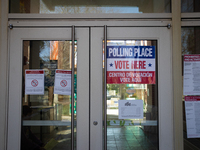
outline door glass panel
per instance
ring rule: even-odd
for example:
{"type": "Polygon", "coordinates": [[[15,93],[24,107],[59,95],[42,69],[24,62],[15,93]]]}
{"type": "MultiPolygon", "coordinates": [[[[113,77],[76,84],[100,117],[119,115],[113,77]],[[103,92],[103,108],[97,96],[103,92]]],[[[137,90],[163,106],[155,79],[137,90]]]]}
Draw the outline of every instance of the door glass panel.
{"type": "MultiPolygon", "coordinates": [[[[35,41],[23,41],[23,80],[22,87],[23,91],[22,96],[22,116],[21,139],[21,149],[24,150],[43,147],[47,149],[48,147],[53,150],[66,149],[71,149],[71,89],[69,87],[68,91],[70,94],[61,94],[64,89],[60,89],[61,93],[55,92],[57,89],[54,88],[55,84],[55,74],[57,68],[63,71],[68,71],[70,78],[65,82],[59,82],[61,86],[68,87],[67,83],[71,86],[71,75],[70,71],[72,70],[71,59],[72,45],[71,41],[35,41]],[[41,94],[38,88],[34,89],[31,87],[29,90],[28,86],[28,81],[36,77],[37,74],[33,74],[29,75],[26,70],[34,72],[35,70],[44,71],[44,80],[39,79],[30,82],[33,87],[36,87],[43,84],[44,85],[41,89],[45,91],[41,94]],[[39,93],[35,93],[38,89],[39,93]]],[[[75,125],[76,123],[76,80],[77,50],[76,41],[75,44],[75,76],[74,74],[75,84],[74,102],[75,110],[75,125]]],[[[74,126],[74,132],[76,132],[76,126],[74,126]]],[[[64,73],[60,75],[65,76],[64,73]]]]}
{"type": "Polygon", "coordinates": [[[200,7],[199,9],[200,3],[200,1],[198,0],[191,0],[193,1],[189,0],[181,0],[181,12],[185,13],[192,12],[200,12],[200,7]]]}
{"type": "Polygon", "coordinates": [[[10,0],[9,13],[33,13],[48,14],[52,13],[63,14],[73,14],[92,13],[96,14],[115,13],[170,13],[171,11],[170,4],[171,6],[171,1],[169,0],[163,0],[145,1],[141,1],[119,0],[108,0],[110,1],[104,0],[99,1],[97,0],[82,0],[74,1],[58,0],[54,1],[44,0],[10,0]]]}
{"type": "Polygon", "coordinates": [[[107,43],[107,149],[131,149],[129,150],[138,149],[158,149],[158,99],[157,95],[158,91],[157,86],[158,81],[156,72],[157,68],[156,64],[157,42],[156,40],[108,40],[107,43]],[[125,51],[121,49],[128,48],[128,46],[138,48],[138,47],[142,48],[149,47],[147,48],[155,47],[155,54],[151,53],[154,57],[154,63],[148,63],[147,58],[144,58],[149,54],[139,53],[144,56],[139,58],[138,53],[136,58],[135,56],[135,60],[139,62],[135,67],[133,64],[132,68],[130,62],[134,61],[132,55],[134,51],[125,51]],[[147,64],[150,67],[154,67],[154,75],[151,74],[151,70],[140,72],[142,69],[147,68],[147,64]],[[153,76],[154,76],[154,80],[149,76],[147,81],[143,81],[143,78],[148,75],[146,74],[149,73],[153,76]],[[136,78],[135,79],[133,74],[135,74],[135,78],[139,73],[141,81],[136,78]],[[132,73],[132,78],[126,77],[132,73]],[[110,81],[110,77],[113,77],[112,81],[110,81]],[[140,71],[134,70],[135,69],[139,69],[140,71]],[[141,60],[144,63],[140,63],[141,60]],[[131,68],[132,70],[127,70],[131,68]],[[112,66],[114,69],[112,70],[112,66]],[[129,110],[129,106],[131,107],[129,110]]]}

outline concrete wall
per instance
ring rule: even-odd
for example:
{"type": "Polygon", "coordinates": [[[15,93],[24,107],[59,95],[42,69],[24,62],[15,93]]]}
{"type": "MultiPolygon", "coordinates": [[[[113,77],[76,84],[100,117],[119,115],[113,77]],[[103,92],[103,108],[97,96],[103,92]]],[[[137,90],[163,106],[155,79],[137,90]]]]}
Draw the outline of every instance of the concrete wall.
{"type": "Polygon", "coordinates": [[[8,88],[7,84],[8,78],[7,71],[8,67],[7,60],[8,55],[7,46],[7,32],[8,26],[7,28],[8,5],[8,1],[6,0],[0,0],[0,90],[0,131],[0,149],[2,150],[6,149],[6,141],[7,123],[7,112],[7,99],[8,101],[7,92],[8,92],[7,88],[8,88]]]}

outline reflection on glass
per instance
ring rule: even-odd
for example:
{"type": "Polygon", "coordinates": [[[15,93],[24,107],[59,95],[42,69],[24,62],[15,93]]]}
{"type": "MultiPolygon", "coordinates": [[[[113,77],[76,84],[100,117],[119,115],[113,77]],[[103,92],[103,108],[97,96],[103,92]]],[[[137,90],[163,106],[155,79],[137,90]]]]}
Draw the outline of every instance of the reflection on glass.
{"type": "Polygon", "coordinates": [[[35,13],[48,14],[52,13],[63,14],[71,14],[92,13],[98,14],[103,13],[170,13],[171,11],[170,5],[170,0],[163,0],[145,1],[141,1],[119,0],[108,0],[110,1],[103,0],[100,1],[96,0],[84,0],[74,1],[58,0],[54,1],[44,0],[11,0],[10,3],[10,8],[9,12],[12,13],[35,13]]]}
{"type": "MultiPolygon", "coordinates": [[[[107,84],[107,149],[125,149],[154,149],[154,150],[158,149],[158,100],[157,95],[158,91],[157,86],[157,80],[155,84],[107,84]],[[119,100],[131,100],[129,101],[142,100],[144,105],[142,106],[143,112],[143,119],[119,119],[119,100]]],[[[155,46],[155,51],[157,46],[157,41],[149,40],[107,40],[107,46],[155,46]]]]}
{"type": "MultiPolygon", "coordinates": [[[[52,150],[59,150],[60,148],[71,149],[71,95],[64,95],[54,94],[54,88],[55,70],[58,69],[68,70],[72,70],[71,61],[71,57],[72,45],[70,41],[23,41],[23,79],[22,108],[21,149],[25,150],[37,148],[47,148],[48,145],[52,150]],[[45,71],[44,84],[44,95],[25,95],[25,69],[41,69],[45,71]]],[[[75,44],[75,77],[74,75],[75,83],[75,105],[75,118],[76,120],[76,76],[77,54],[77,48],[75,44]]],[[[74,130],[76,133],[76,126],[74,130]]]]}
{"type": "MultiPolygon", "coordinates": [[[[181,31],[182,49],[182,63],[184,60],[183,58],[184,54],[200,54],[200,35],[200,27],[183,27],[181,31]]],[[[200,149],[200,144],[199,146],[200,139],[198,138],[187,138],[187,131],[186,122],[185,105],[185,96],[183,94],[182,98],[183,104],[183,132],[184,148],[185,150],[190,149],[200,149]]],[[[182,68],[184,71],[184,66],[183,64],[182,68]]],[[[183,78],[183,74],[182,75],[183,78]]],[[[182,72],[183,73],[183,70],[182,72]]]]}
{"type": "Polygon", "coordinates": [[[200,10],[199,5],[200,7],[200,1],[198,0],[191,0],[193,1],[189,0],[181,0],[181,12],[185,13],[183,12],[187,13],[188,12],[200,12],[200,10]]]}

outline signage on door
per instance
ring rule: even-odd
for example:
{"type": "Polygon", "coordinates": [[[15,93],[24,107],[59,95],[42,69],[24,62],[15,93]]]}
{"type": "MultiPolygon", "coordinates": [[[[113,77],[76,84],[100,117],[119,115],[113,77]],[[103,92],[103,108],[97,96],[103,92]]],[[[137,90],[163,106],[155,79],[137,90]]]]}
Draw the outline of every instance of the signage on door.
{"type": "Polygon", "coordinates": [[[199,127],[200,123],[199,115],[200,113],[200,96],[186,96],[185,99],[185,112],[186,116],[187,132],[187,138],[199,138],[200,136],[200,125],[199,127]]]}
{"type": "Polygon", "coordinates": [[[25,94],[28,95],[43,95],[44,93],[44,70],[25,70],[25,94]]]}
{"type": "Polygon", "coordinates": [[[56,69],[55,79],[54,86],[54,94],[69,95],[71,95],[71,72],[72,74],[71,70],[64,70],[56,69]]]}
{"type": "Polygon", "coordinates": [[[200,95],[200,81],[199,83],[200,79],[200,55],[194,54],[196,55],[184,55],[184,82],[183,91],[184,95],[200,95]]]}
{"type": "Polygon", "coordinates": [[[155,84],[156,80],[155,75],[155,47],[153,46],[107,46],[107,84],[155,84]]]}
{"type": "Polygon", "coordinates": [[[118,101],[119,105],[119,119],[143,119],[143,100],[120,100],[118,101]]]}

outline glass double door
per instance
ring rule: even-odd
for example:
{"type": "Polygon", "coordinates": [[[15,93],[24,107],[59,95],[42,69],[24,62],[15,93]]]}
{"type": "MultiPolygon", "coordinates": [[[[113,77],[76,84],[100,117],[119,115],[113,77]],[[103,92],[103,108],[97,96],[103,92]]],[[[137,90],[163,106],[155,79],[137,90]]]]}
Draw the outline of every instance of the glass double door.
{"type": "Polygon", "coordinates": [[[56,28],[13,28],[10,32],[10,44],[9,59],[10,63],[9,72],[9,101],[8,124],[8,149],[51,149],[55,150],[68,149],[86,150],[119,149],[173,149],[173,124],[172,120],[173,116],[172,89],[171,45],[170,41],[171,31],[165,27],[109,27],[105,26],[99,27],[78,27],[74,27],[56,28]]]}

